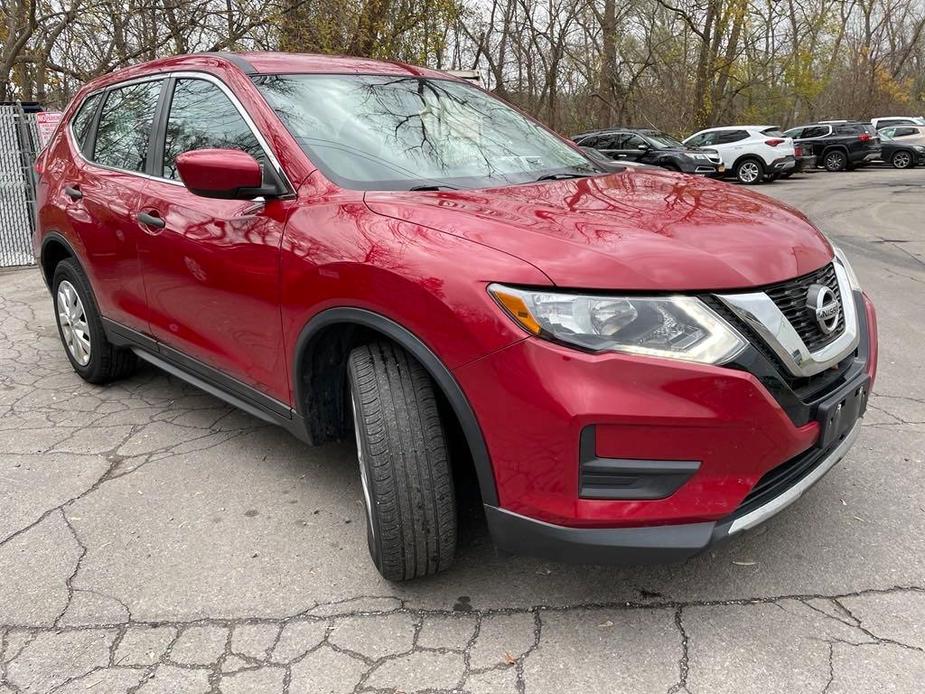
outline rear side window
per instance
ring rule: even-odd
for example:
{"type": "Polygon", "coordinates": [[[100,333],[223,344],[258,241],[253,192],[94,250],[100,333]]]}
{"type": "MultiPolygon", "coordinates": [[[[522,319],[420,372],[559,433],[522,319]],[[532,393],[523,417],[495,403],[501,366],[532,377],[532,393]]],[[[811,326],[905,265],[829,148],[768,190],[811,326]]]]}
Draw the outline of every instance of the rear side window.
{"type": "Polygon", "coordinates": [[[769,137],[775,138],[783,137],[785,136],[783,132],[778,128],[776,127],[772,127],[761,130],[762,135],[769,137]]]}
{"type": "Polygon", "coordinates": [[[748,132],[744,130],[732,130],[730,131],[720,131],[717,135],[717,139],[715,140],[715,144],[728,144],[744,140],[749,137],[748,132]]]}
{"type": "Polygon", "coordinates": [[[599,136],[598,142],[596,146],[597,149],[611,150],[620,149],[622,143],[625,139],[625,135],[621,133],[612,133],[599,136]]]}
{"type": "Polygon", "coordinates": [[[860,124],[851,124],[849,125],[844,125],[838,126],[836,130],[838,134],[857,135],[871,132],[867,129],[873,127],[860,124]]]}
{"type": "Polygon", "coordinates": [[[807,138],[824,137],[830,133],[830,126],[811,126],[804,128],[802,135],[803,138],[807,138]]]}
{"type": "Polygon", "coordinates": [[[144,172],[155,109],[163,80],[157,80],[133,84],[112,89],[107,96],[101,112],[92,159],[102,165],[127,171],[144,172]]]}
{"type": "Polygon", "coordinates": [[[262,148],[250,128],[234,105],[218,86],[202,79],[178,79],[175,85],[166,129],[162,176],[169,179],[178,180],[179,176],[176,167],[176,160],[179,155],[190,150],[217,148],[242,150],[252,155],[262,166],[267,162],[262,148]]]}
{"type": "Polygon", "coordinates": [[[101,94],[97,93],[92,95],[85,100],[74,117],[71,122],[71,128],[72,134],[81,151],[86,152],[85,148],[88,136],[99,104],[101,99],[101,94]]]}
{"type": "Polygon", "coordinates": [[[913,136],[918,134],[917,129],[912,127],[896,127],[893,136],[898,137],[913,136]]]}
{"type": "Polygon", "coordinates": [[[802,136],[803,128],[794,128],[787,131],[783,134],[788,137],[795,138],[799,138],[802,136]]]}

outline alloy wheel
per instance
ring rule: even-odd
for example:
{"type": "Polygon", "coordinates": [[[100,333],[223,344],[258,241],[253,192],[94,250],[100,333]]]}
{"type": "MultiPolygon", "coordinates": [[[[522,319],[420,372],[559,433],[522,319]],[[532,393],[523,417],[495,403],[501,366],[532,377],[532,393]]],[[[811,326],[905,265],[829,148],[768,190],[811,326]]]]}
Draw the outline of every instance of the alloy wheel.
{"type": "Polygon", "coordinates": [[[67,280],[62,280],[58,286],[56,301],[59,321],[63,337],[68,350],[75,361],[81,366],[85,366],[89,363],[91,354],[91,343],[87,318],[83,304],[74,286],[67,280]]]}
{"type": "Polygon", "coordinates": [[[825,166],[828,170],[833,171],[839,170],[844,167],[843,156],[840,152],[831,152],[826,157],[825,162],[825,166]]]}
{"type": "Polygon", "coordinates": [[[894,167],[903,169],[904,168],[908,168],[911,162],[911,157],[907,152],[901,151],[895,154],[893,158],[893,163],[894,167]]]}
{"type": "Polygon", "coordinates": [[[739,177],[742,182],[747,183],[753,183],[758,179],[760,172],[757,163],[751,161],[747,161],[740,165],[739,170],[739,177]]]}

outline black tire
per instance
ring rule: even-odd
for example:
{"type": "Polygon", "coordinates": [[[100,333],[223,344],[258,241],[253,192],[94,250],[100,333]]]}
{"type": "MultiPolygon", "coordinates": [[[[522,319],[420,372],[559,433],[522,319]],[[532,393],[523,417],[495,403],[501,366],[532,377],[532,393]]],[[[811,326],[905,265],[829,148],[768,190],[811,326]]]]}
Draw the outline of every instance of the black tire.
{"type": "Polygon", "coordinates": [[[914,164],[914,158],[912,154],[905,150],[897,150],[891,158],[891,164],[894,168],[901,169],[913,168],[914,164]]]}
{"type": "Polygon", "coordinates": [[[108,341],[103,328],[97,303],[84,272],[76,261],[70,258],[60,261],[55,268],[52,279],[52,299],[56,323],[65,353],[72,366],[79,376],[88,382],[95,384],[103,384],[123,378],[131,374],[137,366],[137,358],[131,351],[117,347],[108,341]],[[82,331],[89,339],[89,353],[86,363],[80,363],[88,356],[83,352],[80,361],[68,344],[59,307],[59,291],[65,281],[76,292],[85,320],[86,331],[82,331]]]}
{"type": "Polygon", "coordinates": [[[823,157],[823,165],[826,170],[832,172],[845,171],[848,167],[848,161],[847,154],[842,150],[836,148],[825,153],[823,157]]]}
{"type": "Polygon", "coordinates": [[[735,178],[741,183],[748,185],[753,185],[762,183],[765,179],[765,168],[764,164],[761,160],[754,157],[745,157],[735,163],[734,174],[735,178]]]}
{"type": "Polygon", "coordinates": [[[382,576],[391,581],[401,581],[438,573],[451,565],[455,552],[457,528],[456,502],[445,433],[439,415],[433,383],[423,367],[403,349],[389,342],[379,342],[355,348],[348,359],[348,376],[367,519],[367,536],[371,558],[382,576]]]}

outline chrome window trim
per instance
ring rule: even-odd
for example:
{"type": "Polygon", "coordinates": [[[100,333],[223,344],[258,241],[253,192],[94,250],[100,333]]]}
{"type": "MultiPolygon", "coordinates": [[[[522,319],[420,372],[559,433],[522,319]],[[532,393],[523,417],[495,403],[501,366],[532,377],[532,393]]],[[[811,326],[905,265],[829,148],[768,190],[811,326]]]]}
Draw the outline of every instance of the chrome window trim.
{"type": "MultiPolygon", "coordinates": [[[[230,101],[250,129],[271,165],[287,189],[286,194],[294,194],[295,188],[269,144],[237,97],[223,81],[210,73],[191,70],[184,70],[158,73],[153,75],[147,75],[113,83],[87,94],[82,103],[95,94],[103,94],[112,89],[155,80],[180,79],[200,79],[216,85],[230,101]]],[[[72,134],[69,123],[67,131],[70,143],[84,163],[100,169],[137,176],[142,178],[184,187],[186,186],[180,181],[141,172],[106,166],[85,157],[72,134]]]]}
{"type": "Polygon", "coordinates": [[[765,292],[715,295],[757,333],[774,352],[794,377],[810,377],[836,365],[856,348],[859,342],[859,329],[854,295],[846,271],[836,257],[833,262],[839,290],[845,326],[843,332],[836,340],[815,352],[810,351],[786,317],[765,292]]]}

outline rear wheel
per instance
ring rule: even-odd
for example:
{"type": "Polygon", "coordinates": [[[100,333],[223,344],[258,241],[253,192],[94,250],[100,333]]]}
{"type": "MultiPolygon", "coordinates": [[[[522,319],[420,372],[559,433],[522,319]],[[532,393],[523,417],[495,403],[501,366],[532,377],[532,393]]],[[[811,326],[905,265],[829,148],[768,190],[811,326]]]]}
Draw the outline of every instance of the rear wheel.
{"type": "Polygon", "coordinates": [[[911,168],[913,164],[913,159],[910,153],[904,150],[898,150],[893,155],[891,159],[891,163],[894,168],[901,169],[911,168]]]}
{"type": "Polygon", "coordinates": [[[847,154],[841,150],[831,150],[824,155],[823,161],[823,165],[826,170],[833,172],[846,170],[848,166],[847,154]]]}
{"type": "Polygon", "coordinates": [[[55,268],[52,280],[52,288],[57,326],[67,356],[74,370],[86,381],[96,384],[102,384],[128,376],[134,371],[137,361],[134,353],[111,344],[106,337],[99,312],[88,281],[79,265],[71,258],[60,262],[55,268]]]}
{"type": "Polygon", "coordinates": [[[389,342],[378,342],[353,349],[348,360],[348,375],[361,481],[367,518],[367,539],[371,556],[378,570],[388,580],[399,581],[434,574],[449,567],[455,554],[456,536],[456,503],[445,433],[439,416],[433,383],[421,365],[403,349],[389,342]]]}
{"type": "Polygon", "coordinates": [[[738,162],[735,167],[734,175],[739,182],[749,185],[760,183],[764,180],[765,175],[763,163],[757,159],[749,157],[738,162]]]}

